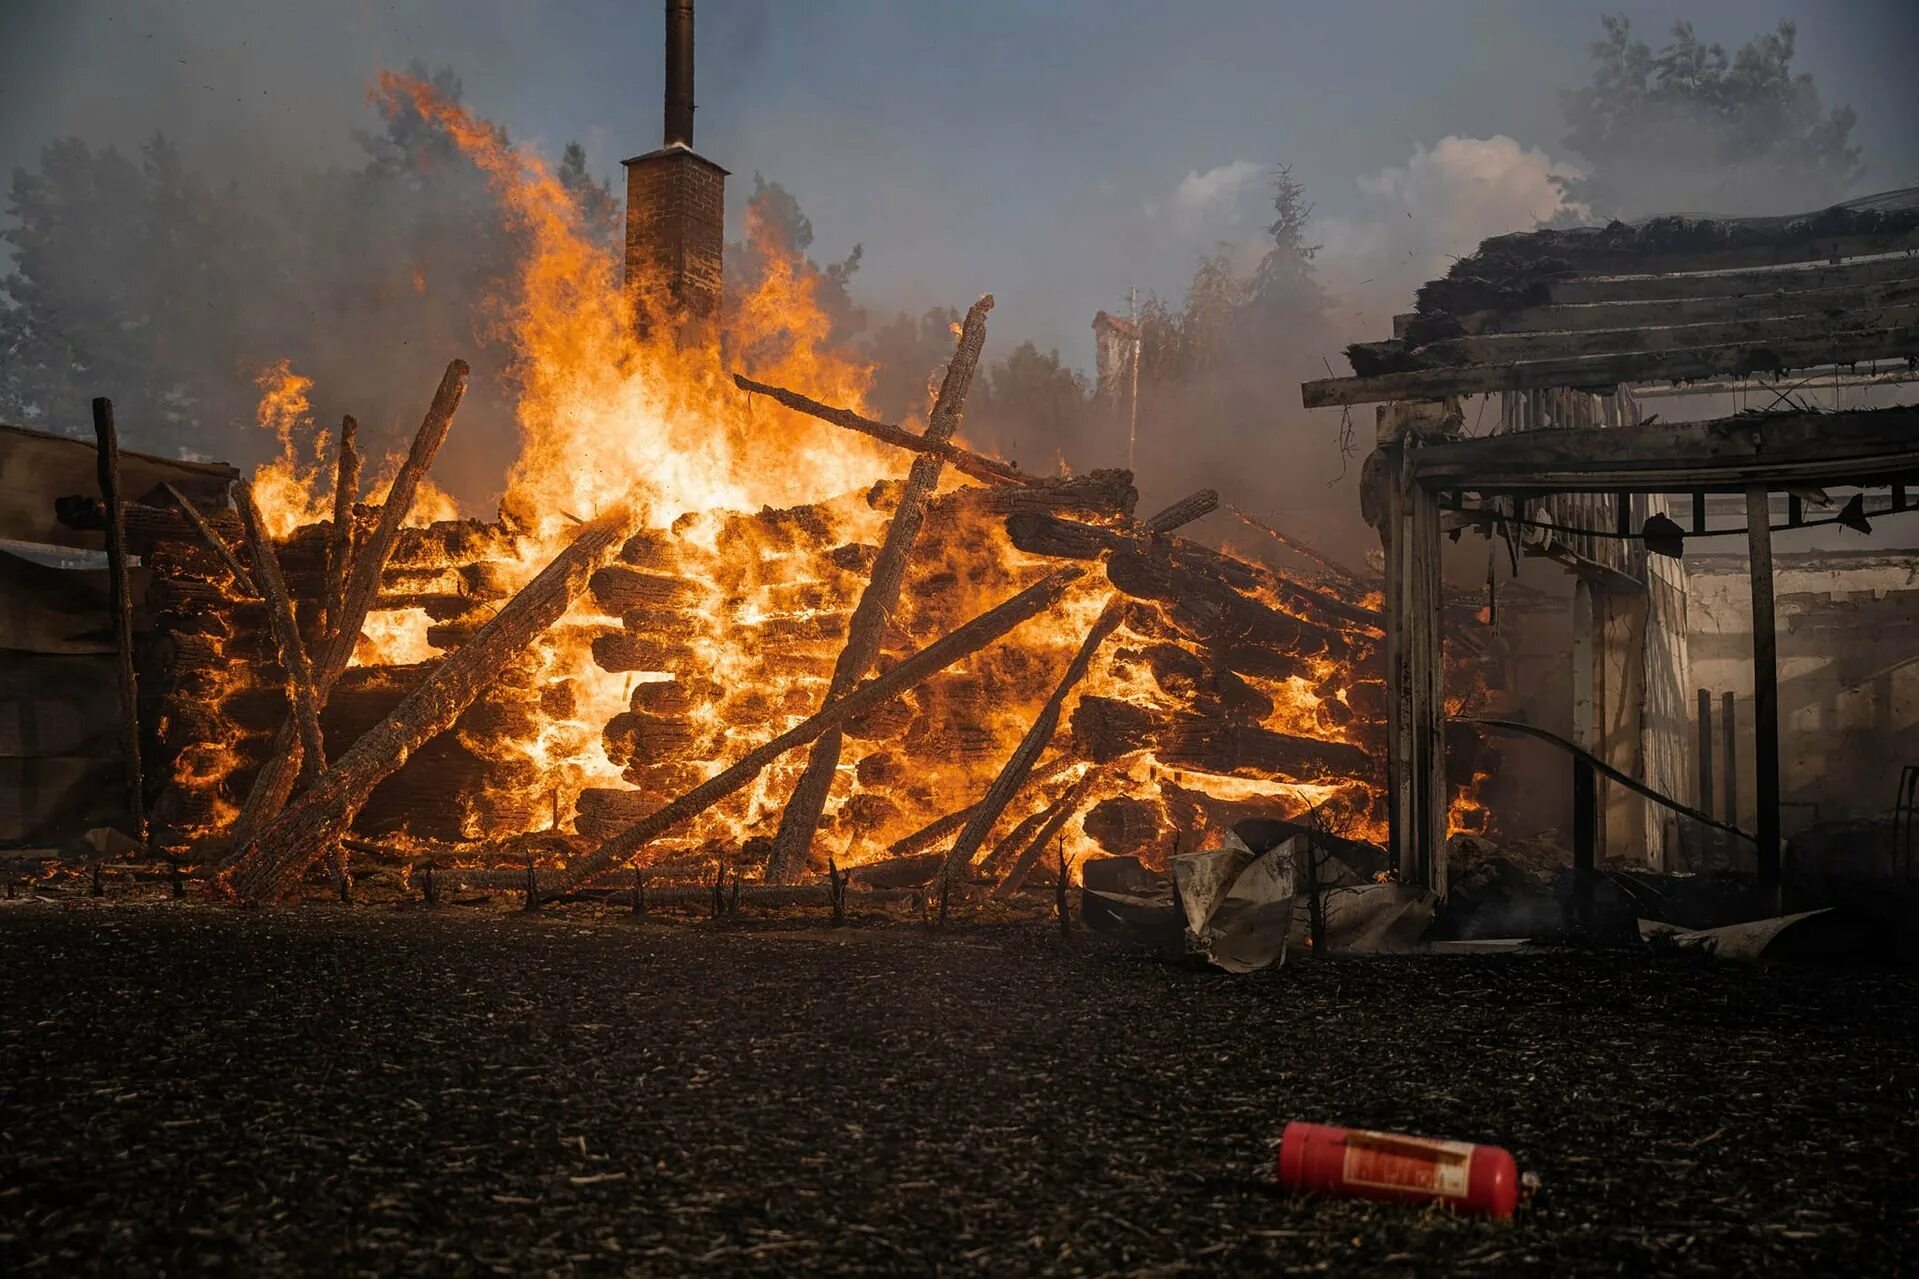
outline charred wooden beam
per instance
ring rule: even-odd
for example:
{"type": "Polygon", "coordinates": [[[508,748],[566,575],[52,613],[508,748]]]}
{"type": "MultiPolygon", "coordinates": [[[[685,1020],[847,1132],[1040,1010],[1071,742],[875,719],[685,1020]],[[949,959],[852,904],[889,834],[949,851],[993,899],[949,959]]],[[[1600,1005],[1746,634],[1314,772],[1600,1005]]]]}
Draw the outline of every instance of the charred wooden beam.
{"type": "Polygon", "coordinates": [[[1855,362],[1919,357],[1919,321],[1871,323],[1824,334],[1806,334],[1777,341],[1696,346],[1666,350],[1560,356],[1495,363],[1476,363],[1310,381],[1301,385],[1306,408],[1405,400],[1431,400],[1496,391],[1553,388],[1610,388],[1622,383],[1696,379],[1761,372],[1773,372],[1832,363],[1836,359],[1855,362]]]}
{"type": "Polygon", "coordinates": [[[1919,405],[1866,410],[1742,415],[1708,422],[1650,426],[1570,428],[1428,444],[1413,453],[1412,480],[1434,490],[1467,488],[1482,493],[1546,491],[1731,492],[1759,483],[1775,488],[1830,484],[1866,484],[1902,478],[1919,470],[1919,405]]]}
{"type": "Polygon", "coordinates": [[[931,423],[925,435],[917,435],[898,426],[872,420],[847,410],[828,405],[786,389],[766,384],[735,374],[734,383],[750,393],[766,395],[785,407],[898,447],[937,458],[964,474],[987,484],[1024,486],[1038,482],[1036,477],[1028,476],[1016,468],[972,452],[950,442],[948,438],[934,436],[931,423]]]}
{"type": "Polygon", "coordinates": [[[342,620],[353,555],[354,507],[358,497],[362,462],[356,445],[357,421],[348,414],[342,420],[338,449],[333,522],[328,541],[327,583],[322,616],[325,635],[330,635],[342,620]]]}
{"type": "MultiPolygon", "coordinates": [[[[887,622],[897,605],[908,562],[925,518],[926,506],[937,487],[946,459],[936,452],[916,456],[849,628],[847,641],[835,666],[827,698],[840,698],[874,666],[887,622]]],[[[841,753],[842,735],[836,726],[820,735],[782,814],[767,865],[769,882],[783,883],[796,881],[807,869],[808,854],[841,753]]],[[[957,430],[985,338],[986,316],[994,304],[990,294],[978,300],[967,312],[923,438],[929,444],[946,445],[957,430]]]]}
{"type": "Polygon", "coordinates": [[[1076,746],[1085,757],[1104,763],[1141,749],[1152,749],[1163,764],[1219,774],[1249,773],[1299,782],[1338,781],[1369,777],[1377,770],[1366,750],[1349,743],[1285,734],[1216,717],[1163,712],[1118,699],[1089,695],[1081,697],[1070,720],[1076,746]]]}
{"type": "Polygon", "coordinates": [[[326,758],[319,718],[319,698],[312,669],[273,549],[263,530],[260,515],[250,484],[243,481],[238,486],[237,507],[254,566],[254,573],[269,608],[269,622],[287,682],[293,714],[310,776],[325,771],[326,758]]]}
{"type": "Polygon", "coordinates": [[[1243,523],[1267,536],[1288,550],[1321,567],[1342,581],[1362,591],[1370,591],[1377,588],[1377,581],[1364,578],[1351,569],[1318,551],[1297,537],[1284,533],[1228,502],[1226,509],[1243,523]]]}
{"type": "Polygon", "coordinates": [[[1046,821],[1019,853],[991,896],[997,900],[1005,900],[1018,892],[1048,844],[1058,837],[1068,821],[1077,813],[1103,770],[1098,767],[1089,767],[1066,793],[1051,807],[1046,821]]]}
{"type": "Polygon", "coordinates": [[[949,881],[970,865],[1013,796],[1024,783],[1033,765],[1056,732],[1065,700],[1085,676],[1098,649],[1117,628],[1123,615],[1117,601],[1110,599],[1088,631],[1062,677],[986,793],[952,847],[941,871],[942,880],[949,881]]]}
{"type": "MultiPolygon", "coordinates": [[[[342,836],[376,784],[396,771],[415,750],[452,725],[494,676],[497,667],[520,652],[563,614],[597,568],[612,558],[637,522],[633,509],[624,505],[583,526],[575,540],[522,589],[472,641],[444,661],[398,708],[350,749],[302,797],[247,844],[230,877],[235,890],[244,900],[263,901],[282,896],[314,860],[342,836]]],[[[354,593],[349,594],[347,618],[355,617],[354,593]]]]}
{"type": "Polygon", "coordinates": [[[249,573],[222,536],[216,531],[192,501],[171,484],[163,482],[162,487],[175,503],[199,535],[206,546],[218,559],[231,577],[235,586],[247,595],[258,597],[259,592],[249,573]]]}
{"type": "MultiPolygon", "coordinates": [[[[348,665],[366,616],[379,594],[382,578],[419,485],[444,440],[465,392],[469,369],[464,359],[450,362],[403,464],[390,487],[375,528],[354,559],[336,624],[332,628],[315,671],[315,692],[322,708],[329,690],[348,665]]],[[[300,770],[300,748],[297,730],[290,718],[277,738],[273,756],[257,776],[233,831],[236,848],[244,848],[284,806],[300,770]]],[[[253,883],[263,888],[267,885],[255,876],[253,883]]]]}
{"type": "Polygon", "coordinates": [[[122,725],[122,744],[128,812],[134,839],[144,844],[148,836],[141,751],[137,680],[134,667],[133,606],[121,484],[118,441],[111,400],[101,397],[91,401],[97,446],[97,476],[106,514],[106,543],[122,725]]]}
{"type": "Polygon", "coordinates": [[[691,818],[748,784],[775,759],[841,725],[849,718],[893,698],[988,645],[1056,603],[1085,570],[1064,567],[891,667],[888,671],[830,702],[807,720],[752,751],[725,770],[635,824],[568,869],[571,884],[625,860],[661,834],[691,818]]]}

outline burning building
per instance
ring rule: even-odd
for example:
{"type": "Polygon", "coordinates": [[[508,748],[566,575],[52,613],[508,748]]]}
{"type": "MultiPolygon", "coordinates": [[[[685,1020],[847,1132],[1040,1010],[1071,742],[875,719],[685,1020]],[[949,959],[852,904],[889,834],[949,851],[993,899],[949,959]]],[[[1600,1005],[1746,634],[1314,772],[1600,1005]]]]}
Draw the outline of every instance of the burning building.
{"type": "Polygon", "coordinates": [[[362,459],[352,418],[328,434],[313,421],[312,386],[286,360],[261,374],[260,423],[280,433],[284,454],[234,495],[136,481],[124,492],[54,494],[68,530],[103,530],[140,563],[138,618],[121,649],[140,742],[133,821],[149,845],[257,900],[281,895],[322,865],[344,890],[354,858],[434,858],[443,874],[507,875],[565,892],[631,866],[793,883],[846,865],[867,882],[979,881],[1009,894],[1062,842],[1068,859],[1127,852],[1155,861],[1204,844],[1241,817],[1307,815],[1357,837],[1382,828],[1380,620],[1362,583],[1279,572],[1174,535],[1218,504],[1210,491],[1143,517],[1126,471],[1040,477],[963,447],[958,437],[992,299],[970,310],[923,425],[877,423],[862,412],[863,368],[828,345],[805,275],[779,259],[744,296],[720,299],[723,169],[692,151],[692,5],[668,3],[664,147],[629,161],[624,251],[591,242],[554,175],[420,82],[384,76],[379,100],[429,117],[488,174],[529,250],[506,308],[517,348],[522,448],[494,519],[461,518],[430,481],[432,461],[455,427],[468,370],[452,362],[405,456],[362,459]]]}

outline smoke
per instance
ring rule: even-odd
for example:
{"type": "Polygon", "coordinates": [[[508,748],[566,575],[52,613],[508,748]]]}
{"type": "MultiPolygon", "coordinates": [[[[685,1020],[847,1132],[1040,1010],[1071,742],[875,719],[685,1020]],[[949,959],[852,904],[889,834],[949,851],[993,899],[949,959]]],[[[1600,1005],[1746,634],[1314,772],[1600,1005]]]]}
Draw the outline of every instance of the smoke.
{"type": "Polygon", "coordinates": [[[1323,246],[1320,259],[1324,281],[1339,297],[1340,328],[1354,338],[1378,339],[1389,335],[1391,314],[1409,309],[1414,291],[1427,280],[1444,274],[1455,260],[1471,253],[1486,238],[1555,222],[1586,220],[1591,210],[1568,199],[1562,182],[1580,175],[1578,169],[1503,135],[1483,138],[1448,135],[1430,147],[1418,145],[1405,163],[1388,166],[1354,180],[1358,196],[1351,212],[1322,219],[1313,227],[1323,246]]]}

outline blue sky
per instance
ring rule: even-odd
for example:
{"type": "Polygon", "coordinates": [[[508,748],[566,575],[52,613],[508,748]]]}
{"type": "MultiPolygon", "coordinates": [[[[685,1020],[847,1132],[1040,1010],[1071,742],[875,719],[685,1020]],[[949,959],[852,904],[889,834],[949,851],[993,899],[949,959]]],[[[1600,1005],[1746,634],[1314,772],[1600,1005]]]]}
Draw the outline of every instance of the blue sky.
{"type": "MultiPolygon", "coordinates": [[[[699,0],[698,149],[734,171],[737,196],[757,169],[797,192],[829,257],[864,242],[860,294],[876,307],[964,304],[982,291],[997,294],[996,331],[1039,339],[1081,366],[1089,362],[1091,312],[1123,306],[1128,285],[1175,295],[1214,240],[1256,237],[1263,168],[1285,160],[1305,182],[1354,281],[1381,243],[1367,226],[1394,214],[1392,190],[1418,190],[1416,162],[1447,138],[1509,137],[1540,163],[1567,163],[1556,91],[1582,81],[1601,11],[1625,12],[1654,41],[1676,16],[1691,18],[1702,37],[1736,44],[1789,16],[1800,23],[1800,68],[1814,73],[1828,100],[1853,105],[1875,190],[1919,181],[1913,55],[1919,52],[1919,6],[1884,0],[1698,0],[1686,4],[1375,0],[1314,4],[1242,0],[912,3],[902,0],[699,0]]],[[[172,3],[0,0],[0,163],[31,164],[40,145],[58,133],[130,148],[159,127],[203,167],[239,176],[278,164],[357,163],[349,130],[374,125],[365,90],[378,70],[417,58],[458,70],[474,107],[550,153],[577,137],[600,174],[658,141],[661,19],[656,0],[513,3],[506,0],[423,0],[413,3],[176,0],[172,3]]],[[[1395,310],[1433,244],[1418,245],[1379,284],[1370,311],[1395,310]]]]}

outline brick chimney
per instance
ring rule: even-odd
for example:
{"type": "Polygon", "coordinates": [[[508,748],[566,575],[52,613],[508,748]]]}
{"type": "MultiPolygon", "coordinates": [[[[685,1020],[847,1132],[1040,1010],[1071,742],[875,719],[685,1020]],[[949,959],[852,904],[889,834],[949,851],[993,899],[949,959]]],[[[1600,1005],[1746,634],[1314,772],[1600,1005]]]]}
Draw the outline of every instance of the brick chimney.
{"type": "Polygon", "coordinates": [[[693,151],[693,0],[665,0],[666,63],[663,147],[623,162],[627,173],[625,283],[642,331],[664,322],[678,330],[684,343],[715,341],[722,297],[724,184],[727,171],[693,151]]]}

